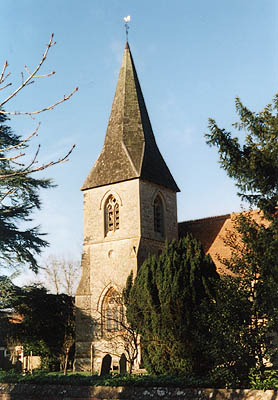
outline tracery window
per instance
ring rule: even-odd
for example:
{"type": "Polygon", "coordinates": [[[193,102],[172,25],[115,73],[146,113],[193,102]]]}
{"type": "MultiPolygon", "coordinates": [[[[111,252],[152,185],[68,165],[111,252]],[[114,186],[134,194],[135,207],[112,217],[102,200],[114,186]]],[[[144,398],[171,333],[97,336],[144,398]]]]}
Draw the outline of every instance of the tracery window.
{"type": "Polygon", "coordinates": [[[155,198],[153,206],[154,216],[154,231],[161,234],[162,235],[164,235],[164,210],[162,201],[160,196],[159,195],[155,198]]]}
{"type": "Polygon", "coordinates": [[[121,328],[121,322],[123,322],[124,315],[124,311],[122,301],[120,296],[118,292],[112,287],[107,293],[103,301],[102,308],[102,321],[103,331],[119,331],[121,328]]]}
{"type": "Polygon", "coordinates": [[[119,230],[119,204],[116,199],[113,195],[110,195],[107,200],[105,204],[105,228],[106,234],[109,232],[115,232],[118,228],[119,230]]]}

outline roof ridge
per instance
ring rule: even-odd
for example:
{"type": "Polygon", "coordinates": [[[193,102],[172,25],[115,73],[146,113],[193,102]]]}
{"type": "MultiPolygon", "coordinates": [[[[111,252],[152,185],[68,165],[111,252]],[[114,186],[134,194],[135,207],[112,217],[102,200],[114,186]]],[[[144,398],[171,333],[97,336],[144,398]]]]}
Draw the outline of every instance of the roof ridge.
{"type": "Polygon", "coordinates": [[[195,223],[206,220],[215,220],[225,218],[223,217],[230,218],[233,213],[229,213],[227,214],[226,214],[215,216],[201,218],[178,222],[178,224],[181,224],[186,223],[184,224],[191,223],[195,223]]]}

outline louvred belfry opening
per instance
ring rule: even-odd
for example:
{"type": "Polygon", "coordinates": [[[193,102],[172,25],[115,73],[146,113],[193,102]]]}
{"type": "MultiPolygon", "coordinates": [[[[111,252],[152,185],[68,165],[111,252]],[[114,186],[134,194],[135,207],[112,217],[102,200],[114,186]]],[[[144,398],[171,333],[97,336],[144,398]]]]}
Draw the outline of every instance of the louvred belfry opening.
{"type": "Polygon", "coordinates": [[[105,216],[106,234],[109,232],[113,232],[118,229],[119,229],[120,225],[119,220],[120,220],[119,211],[119,204],[116,199],[113,195],[110,195],[107,200],[105,206],[105,216]]]}

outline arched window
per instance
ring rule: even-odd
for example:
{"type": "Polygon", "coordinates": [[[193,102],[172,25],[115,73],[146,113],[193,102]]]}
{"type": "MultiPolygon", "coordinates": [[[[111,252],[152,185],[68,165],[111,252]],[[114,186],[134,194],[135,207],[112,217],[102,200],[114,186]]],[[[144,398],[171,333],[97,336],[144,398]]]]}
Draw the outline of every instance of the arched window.
{"type": "Polygon", "coordinates": [[[155,199],[153,204],[154,218],[154,231],[161,234],[162,235],[164,235],[164,210],[162,201],[160,196],[158,194],[155,199]]]}
{"type": "Polygon", "coordinates": [[[124,314],[124,310],[121,298],[118,292],[113,288],[111,288],[104,297],[102,307],[102,321],[103,331],[117,331],[121,330],[121,322],[123,322],[124,314]]]}
{"type": "Polygon", "coordinates": [[[119,230],[119,204],[116,199],[113,195],[110,195],[106,201],[105,206],[105,228],[106,234],[109,232],[115,232],[118,228],[119,230]]]}

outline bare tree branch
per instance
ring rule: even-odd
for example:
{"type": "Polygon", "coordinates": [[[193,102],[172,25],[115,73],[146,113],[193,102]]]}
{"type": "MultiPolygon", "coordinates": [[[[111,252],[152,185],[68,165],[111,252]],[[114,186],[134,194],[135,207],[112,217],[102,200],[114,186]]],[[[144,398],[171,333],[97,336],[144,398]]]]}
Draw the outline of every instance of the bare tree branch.
{"type": "Polygon", "coordinates": [[[9,83],[7,84],[2,87],[0,87],[0,90],[2,90],[6,88],[7,87],[12,85],[12,83],[9,83]]]}
{"type": "Polygon", "coordinates": [[[19,158],[25,155],[25,153],[20,153],[14,156],[8,157],[0,157],[0,161],[5,161],[3,160],[10,161],[11,161],[19,158]]]}
{"type": "Polygon", "coordinates": [[[13,192],[14,194],[16,190],[15,189],[11,189],[9,190],[5,193],[4,193],[0,199],[0,203],[7,197],[11,195],[13,192]]]}
{"type": "MultiPolygon", "coordinates": [[[[55,71],[53,71],[47,74],[41,75],[35,75],[34,78],[38,78],[49,77],[55,74],[55,71]]],[[[27,66],[25,65],[24,67],[25,69],[28,73],[30,75],[32,74],[27,66]]]]}
{"type": "Polygon", "coordinates": [[[74,296],[77,284],[79,282],[81,271],[80,261],[76,261],[75,259],[68,258],[51,255],[47,259],[41,269],[43,272],[43,279],[44,283],[49,290],[58,294],[64,293],[70,296],[74,296]]]}
{"type": "Polygon", "coordinates": [[[34,168],[31,168],[36,162],[37,157],[40,149],[40,145],[39,145],[34,157],[28,166],[23,169],[25,170],[20,170],[10,174],[6,174],[0,175],[0,180],[21,175],[26,175],[35,172],[41,171],[52,166],[62,163],[69,160],[68,159],[69,155],[71,154],[76,145],[73,145],[72,147],[64,157],[62,157],[55,161],[50,161],[49,163],[43,164],[38,167],[34,168]]]}
{"type": "Polygon", "coordinates": [[[17,111],[11,112],[1,111],[0,109],[0,113],[7,115],[31,115],[40,114],[40,113],[54,109],[56,106],[70,99],[71,96],[77,91],[78,91],[78,87],[76,87],[68,96],[64,95],[63,99],[62,99],[55,103],[49,106],[42,108],[42,109],[30,112],[21,112],[17,111]]]}
{"type": "MultiPolygon", "coordinates": [[[[17,93],[23,89],[34,77],[41,67],[45,61],[47,57],[50,48],[54,46],[57,43],[53,41],[54,34],[52,33],[50,39],[48,43],[45,51],[39,63],[33,72],[29,75],[27,79],[23,81],[21,85],[13,92],[3,101],[0,103],[0,107],[2,107],[10,100],[17,95],[17,93]]],[[[8,65],[7,62],[5,62],[2,74],[1,75],[5,73],[5,71],[8,65]]],[[[4,113],[1,111],[0,109],[0,113],[4,113]]],[[[0,82],[1,84],[1,79],[0,82]]]]}
{"type": "MultiPolygon", "coordinates": [[[[19,143],[16,145],[15,145],[0,149],[0,153],[9,151],[21,148],[24,148],[26,143],[34,136],[37,135],[38,130],[40,126],[40,122],[39,121],[38,125],[34,131],[28,136],[19,143]]],[[[0,158],[0,160],[6,160],[9,158],[5,157],[0,158]]]]}
{"type": "Polygon", "coordinates": [[[5,72],[8,66],[8,62],[6,61],[5,61],[2,72],[0,76],[0,83],[1,85],[10,74],[10,72],[5,76],[4,77],[5,73],[5,72]]]}
{"type": "MultiPolygon", "coordinates": [[[[41,171],[52,166],[65,162],[75,147],[74,144],[65,155],[55,160],[45,163],[38,164],[38,155],[40,150],[40,146],[39,144],[30,162],[23,159],[25,155],[26,151],[22,151],[30,146],[31,139],[38,134],[40,123],[30,135],[23,139],[19,137],[15,144],[6,146],[2,144],[2,148],[0,150],[0,162],[4,162],[6,161],[17,165],[17,169],[11,166],[10,170],[2,169],[0,173],[0,179],[3,189],[1,194],[0,192],[0,203],[15,192],[9,187],[9,180],[15,177],[28,175],[35,172],[41,171]],[[20,159],[20,163],[16,161],[20,159]]],[[[0,116],[3,115],[1,121],[5,121],[7,115],[28,115],[32,118],[37,114],[54,109],[55,107],[68,100],[69,100],[78,89],[77,87],[70,93],[66,95],[61,99],[48,106],[32,111],[7,111],[2,108],[20,92],[27,86],[33,83],[38,79],[51,76],[55,74],[54,71],[44,74],[38,74],[48,55],[50,48],[57,44],[54,40],[54,34],[52,33],[45,50],[38,64],[32,72],[25,64],[25,70],[28,74],[25,79],[24,73],[21,73],[22,81],[18,87],[3,100],[0,100],[0,116]]],[[[9,62],[5,61],[0,77],[0,91],[12,85],[12,83],[5,83],[6,79],[10,76],[10,72],[7,73],[8,63],[9,62]]]]}
{"type": "MultiPolygon", "coordinates": [[[[139,362],[140,346],[140,336],[128,323],[126,317],[126,311],[122,296],[118,294],[117,298],[114,298],[115,302],[112,310],[110,307],[110,311],[117,311],[107,313],[107,311],[102,304],[101,308],[94,311],[98,317],[95,321],[97,324],[102,338],[107,340],[109,344],[109,353],[119,357],[120,357],[123,352],[129,365],[129,373],[132,373],[136,361],[139,362]]],[[[97,350],[101,351],[103,350],[99,349],[97,350]]]]}
{"type": "MultiPolygon", "coordinates": [[[[36,75],[42,66],[46,59],[49,51],[51,47],[52,47],[57,43],[53,41],[54,35],[52,32],[50,39],[48,43],[45,51],[39,63],[32,73],[26,65],[24,67],[28,74],[28,78],[24,79],[24,75],[22,72],[22,82],[20,86],[15,90],[5,99],[0,103],[0,113],[7,115],[33,115],[41,113],[45,111],[51,110],[57,106],[70,98],[78,89],[77,86],[69,95],[64,95],[63,99],[60,100],[48,106],[41,109],[29,112],[28,111],[24,112],[18,111],[5,111],[1,109],[5,104],[13,98],[26,86],[34,82],[34,79],[38,79],[51,76],[55,74],[55,71],[45,74],[40,75],[36,75]]],[[[6,70],[8,66],[7,60],[4,64],[2,72],[0,76],[0,83],[1,85],[10,74],[9,72],[5,77],[6,70]]],[[[5,88],[11,85],[11,83],[8,84],[1,88],[0,90],[5,88]]]]}

